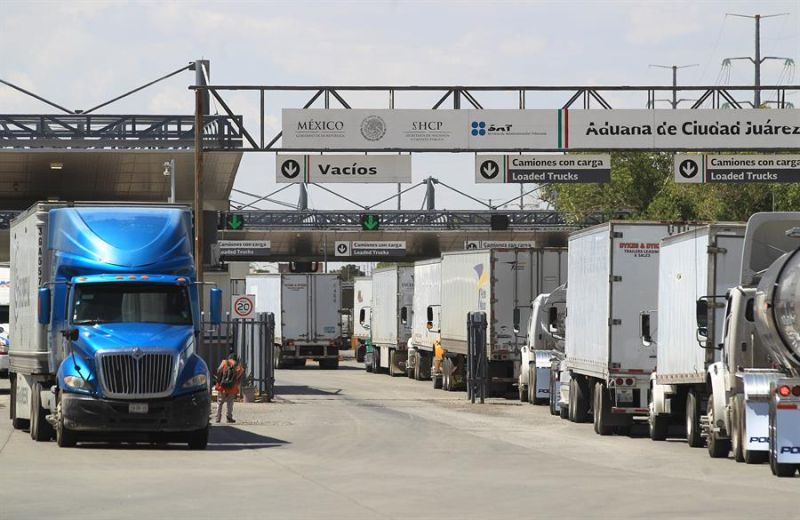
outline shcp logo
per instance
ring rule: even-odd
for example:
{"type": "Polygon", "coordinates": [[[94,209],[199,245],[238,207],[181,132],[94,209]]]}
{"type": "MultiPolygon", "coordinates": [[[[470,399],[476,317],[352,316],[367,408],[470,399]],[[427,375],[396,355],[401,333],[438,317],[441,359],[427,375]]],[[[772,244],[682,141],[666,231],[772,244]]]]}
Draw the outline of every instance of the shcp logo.
{"type": "Polygon", "coordinates": [[[470,124],[472,129],[471,132],[472,136],[482,136],[486,135],[486,123],[483,121],[474,121],[470,124]]]}
{"type": "Polygon", "coordinates": [[[370,115],[362,121],[360,130],[362,135],[366,140],[373,141],[377,141],[384,137],[386,130],[386,125],[384,120],[380,117],[376,115],[370,115]]]}
{"type": "Polygon", "coordinates": [[[300,165],[296,160],[292,159],[286,159],[281,165],[281,174],[288,179],[292,179],[298,176],[300,172],[300,165]]]}

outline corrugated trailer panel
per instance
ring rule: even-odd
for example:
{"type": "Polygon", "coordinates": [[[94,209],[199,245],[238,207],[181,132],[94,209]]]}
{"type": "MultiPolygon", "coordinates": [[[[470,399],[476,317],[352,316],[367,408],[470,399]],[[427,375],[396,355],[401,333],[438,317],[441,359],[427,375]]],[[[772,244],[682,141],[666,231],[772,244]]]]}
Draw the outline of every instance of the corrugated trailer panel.
{"type": "Polygon", "coordinates": [[[373,343],[380,346],[388,346],[393,348],[404,347],[411,336],[414,278],[414,268],[410,266],[403,266],[380,269],[373,271],[372,302],[372,321],[371,330],[373,343]],[[407,309],[407,323],[401,323],[401,312],[403,308],[407,309]]]}
{"type": "Polygon", "coordinates": [[[433,343],[439,336],[439,332],[429,330],[427,326],[428,320],[427,311],[430,306],[435,314],[441,311],[441,262],[439,258],[435,260],[416,262],[414,268],[414,280],[412,342],[416,348],[430,352],[433,348],[433,343]]]}
{"type": "Polygon", "coordinates": [[[705,382],[707,356],[710,352],[712,362],[718,360],[720,353],[715,349],[707,350],[701,347],[697,337],[696,302],[699,297],[716,295],[723,296],[715,301],[721,306],[713,309],[715,323],[709,332],[708,343],[710,347],[721,341],[724,323],[724,296],[729,288],[738,284],[745,225],[713,225],[667,238],[662,243],[660,255],[657,330],[651,332],[657,339],[657,382],[661,384],[680,383],[701,383],[705,382]]]}
{"type": "Polygon", "coordinates": [[[337,274],[309,274],[312,298],[310,303],[311,307],[311,340],[318,343],[324,343],[336,340],[341,336],[340,328],[341,284],[337,274]]]}

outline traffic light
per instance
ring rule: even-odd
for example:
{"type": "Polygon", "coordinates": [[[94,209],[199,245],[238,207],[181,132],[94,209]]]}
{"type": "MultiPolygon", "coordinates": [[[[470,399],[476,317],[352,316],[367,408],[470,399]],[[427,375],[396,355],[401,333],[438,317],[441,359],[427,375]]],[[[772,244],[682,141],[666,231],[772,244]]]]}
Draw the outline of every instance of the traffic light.
{"type": "Polygon", "coordinates": [[[491,230],[496,231],[503,231],[508,230],[510,222],[508,215],[502,214],[492,214],[490,221],[491,230]]]}
{"type": "Polygon", "coordinates": [[[375,231],[379,229],[380,225],[380,217],[375,214],[362,214],[360,218],[361,226],[363,231],[375,231]]]}

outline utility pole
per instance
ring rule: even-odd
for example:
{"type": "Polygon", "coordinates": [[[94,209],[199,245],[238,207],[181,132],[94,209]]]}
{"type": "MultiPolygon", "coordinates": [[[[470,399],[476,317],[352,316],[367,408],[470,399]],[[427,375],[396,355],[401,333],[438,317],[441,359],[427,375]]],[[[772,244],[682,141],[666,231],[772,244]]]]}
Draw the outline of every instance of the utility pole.
{"type": "Polygon", "coordinates": [[[754,96],[753,107],[758,109],[761,105],[761,65],[764,61],[774,59],[778,60],[791,61],[790,58],[771,56],[761,57],[760,32],[760,24],[762,19],[782,16],[786,16],[790,13],[782,13],[767,15],[749,15],[730,13],[725,15],[737,17],[754,19],[755,23],[755,58],[749,56],[728,58],[723,61],[723,65],[728,64],[734,60],[748,60],[754,64],[754,96]]]}
{"type": "Polygon", "coordinates": [[[699,66],[699,64],[679,65],[671,65],[671,66],[655,64],[648,65],[652,68],[672,69],[672,99],[670,102],[673,110],[677,109],[678,105],[681,101],[685,101],[685,99],[677,99],[677,73],[678,69],[689,68],[699,66]]]}
{"type": "MultiPolygon", "coordinates": [[[[204,278],[203,273],[204,266],[203,251],[203,201],[204,197],[203,188],[203,142],[204,116],[209,113],[209,93],[206,88],[196,88],[195,93],[194,154],[194,232],[195,238],[194,249],[197,283],[202,284],[204,278]]],[[[194,84],[198,87],[203,87],[207,85],[206,76],[203,69],[207,72],[209,64],[207,60],[197,60],[195,64],[196,79],[194,84]]],[[[201,289],[198,296],[201,309],[203,304],[203,292],[201,289]]]]}

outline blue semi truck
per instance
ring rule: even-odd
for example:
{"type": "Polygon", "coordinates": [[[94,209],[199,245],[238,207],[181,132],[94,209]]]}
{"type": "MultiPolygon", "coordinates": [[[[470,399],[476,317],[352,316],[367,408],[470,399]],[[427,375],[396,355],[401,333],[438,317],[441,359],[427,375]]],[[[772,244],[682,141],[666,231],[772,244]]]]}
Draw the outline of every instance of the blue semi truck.
{"type": "MultiPolygon", "coordinates": [[[[71,205],[64,203],[38,203],[17,217],[11,224],[11,273],[10,330],[14,341],[9,352],[11,392],[10,418],[15,429],[29,428],[31,438],[41,442],[55,438],[60,447],[68,447],[84,441],[117,439],[174,442],[187,442],[191,449],[204,449],[209,439],[210,375],[207,365],[194,351],[200,336],[200,311],[193,255],[192,217],[189,208],[145,205],[71,205]]],[[[210,302],[212,321],[219,321],[221,291],[212,288],[210,302]]]]}

